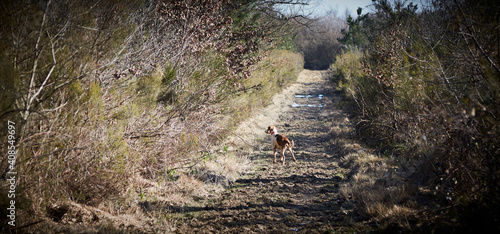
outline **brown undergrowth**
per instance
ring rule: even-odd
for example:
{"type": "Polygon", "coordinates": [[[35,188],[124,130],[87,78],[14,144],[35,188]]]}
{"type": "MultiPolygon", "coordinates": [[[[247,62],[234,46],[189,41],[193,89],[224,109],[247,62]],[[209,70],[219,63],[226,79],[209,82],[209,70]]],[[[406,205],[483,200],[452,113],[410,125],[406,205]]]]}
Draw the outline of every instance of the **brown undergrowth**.
{"type": "Polygon", "coordinates": [[[30,1],[4,1],[1,8],[0,47],[0,97],[0,139],[11,144],[0,144],[1,152],[8,152],[7,146],[16,147],[16,160],[0,159],[1,182],[1,232],[31,232],[52,230],[62,232],[111,230],[148,232],[153,223],[169,220],[143,212],[153,200],[174,204],[189,203],[202,197],[213,196],[245,169],[246,160],[231,155],[222,143],[241,119],[249,115],[255,105],[266,105],[273,93],[292,83],[303,64],[301,56],[292,52],[277,49],[289,23],[261,12],[274,10],[272,6],[260,8],[255,5],[263,2],[237,2],[222,0],[173,1],[169,0],[115,2],[103,1],[91,2],[51,0],[37,3],[30,1]],[[17,226],[8,225],[7,207],[15,201],[17,226]],[[8,197],[10,187],[6,174],[16,172],[15,199],[8,197]]]}
{"type": "Polygon", "coordinates": [[[37,218],[31,220],[30,230],[56,229],[63,232],[90,231],[114,231],[149,232],[153,230],[167,230],[176,222],[176,217],[166,216],[163,211],[151,206],[152,203],[163,206],[186,206],[196,204],[198,200],[216,197],[249,167],[249,161],[244,157],[230,153],[223,141],[240,120],[250,115],[255,107],[269,104],[269,97],[275,93],[276,87],[283,88],[293,83],[302,66],[302,56],[291,52],[275,50],[269,53],[267,57],[254,67],[254,76],[247,79],[243,84],[248,87],[258,87],[233,95],[226,95],[227,99],[216,104],[203,106],[196,112],[180,111],[180,115],[173,117],[169,115],[170,106],[156,103],[154,98],[160,91],[158,84],[169,72],[160,70],[135,84],[129,83],[128,92],[111,89],[103,90],[98,84],[92,83],[81,99],[83,106],[61,115],[58,125],[68,138],[60,140],[72,141],[76,149],[68,150],[58,150],[57,141],[51,143],[55,153],[41,159],[48,168],[45,174],[46,181],[40,181],[25,188],[29,198],[39,198],[28,203],[29,207],[20,209],[20,216],[24,217],[29,212],[35,212],[37,218]],[[65,190],[35,188],[50,188],[60,183],[65,190]],[[65,158],[59,158],[64,152],[65,158]]]}
{"type": "Polygon", "coordinates": [[[343,110],[345,114],[339,117],[331,127],[329,134],[331,139],[329,143],[332,147],[335,147],[341,157],[338,164],[342,168],[349,168],[349,172],[343,176],[344,182],[340,185],[339,194],[339,198],[347,204],[353,204],[351,210],[346,210],[346,214],[353,220],[361,218],[366,225],[352,221],[348,224],[360,228],[359,231],[366,230],[383,230],[392,225],[402,226],[408,228],[408,218],[413,217],[419,210],[419,206],[416,199],[417,187],[411,183],[406,183],[407,170],[400,167],[398,162],[395,161],[394,157],[377,152],[370,147],[365,145],[359,138],[356,133],[355,124],[352,116],[349,116],[349,109],[345,104],[345,98],[338,97],[337,107],[343,110]]]}
{"type": "Polygon", "coordinates": [[[445,231],[498,231],[498,215],[496,211],[500,203],[498,184],[499,172],[498,154],[499,136],[498,105],[498,67],[497,44],[490,42],[500,40],[489,29],[498,25],[498,21],[491,18],[490,11],[494,11],[489,1],[464,1],[460,2],[443,0],[424,6],[424,11],[418,11],[415,5],[398,1],[374,1],[375,17],[357,18],[364,22],[361,27],[358,20],[349,22],[352,30],[344,39],[355,40],[358,36],[370,38],[371,44],[350,43],[351,47],[338,57],[331,67],[332,77],[344,94],[346,106],[352,109],[356,135],[365,144],[375,149],[371,154],[364,152],[351,158],[346,157],[345,162],[358,167],[358,174],[353,174],[352,196],[359,203],[360,213],[377,221],[379,226],[390,231],[411,231],[422,232],[445,231]],[[467,36],[463,33],[475,27],[482,27],[481,31],[471,30],[467,36]],[[356,186],[363,183],[368,185],[357,191],[356,186]],[[495,49],[482,50],[490,46],[495,49]]]}

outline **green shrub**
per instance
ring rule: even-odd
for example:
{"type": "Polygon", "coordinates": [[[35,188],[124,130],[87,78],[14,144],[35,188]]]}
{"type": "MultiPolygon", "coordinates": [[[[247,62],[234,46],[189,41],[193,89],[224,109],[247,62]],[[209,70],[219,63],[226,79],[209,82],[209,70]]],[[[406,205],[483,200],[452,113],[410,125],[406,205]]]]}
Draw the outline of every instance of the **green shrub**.
{"type": "Polygon", "coordinates": [[[380,109],[377,104],[378,103],[379,85],[376,80],[367,73],[364,60],[366,55],[364,55],[359,49],[352,49],[336,57],[336,61],[330,67],[332,81],[336,83],[338,88],[343,90],[346,96],[346,100],[348,100],[358,107],[355,111],[358,111],[359,115],[366,117],[370,116],[374,117],[380,114],[380,109]]]}

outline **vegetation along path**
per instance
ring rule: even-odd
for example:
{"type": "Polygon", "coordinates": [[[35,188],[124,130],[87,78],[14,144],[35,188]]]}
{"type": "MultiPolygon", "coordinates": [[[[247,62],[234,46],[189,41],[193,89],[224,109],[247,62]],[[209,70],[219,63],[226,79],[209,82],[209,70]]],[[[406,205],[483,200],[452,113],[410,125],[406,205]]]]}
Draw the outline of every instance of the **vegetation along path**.
{"type": "Polygon", "coordinates": [[[239,144],[252,145],[252,149],[246,151],[254,164],[254,169],[233,183],[231,187],[218,198],[201,207],[184,207],[178,212],[193,212],[192,217],[179,225],[176,232],[183,233],[198,232],[251,233],[274,232],[278,233],[287,232],[321,232],[337,230],[347,222],[345,216],[353,206],[339,198],[339,190],[344,176],[350,169],[339,167],[340,155],[331,138],[331,129],[349,128],[348,120],[341,111],[334,107],[339,98],[331,88],[324,72],[305,70],[299,75],[297,83],[274,97],[273,104],[263,110],[240,126],[234,139],[234,147],[238,148],[239,144]],[[280,163],[273,164],[270,137],[263,132],[268,125],[276,125],[280,133],[285,135],[295,142],[294,150],[298,162],[293,162],[288,153],[285,166],[280,163]]]}

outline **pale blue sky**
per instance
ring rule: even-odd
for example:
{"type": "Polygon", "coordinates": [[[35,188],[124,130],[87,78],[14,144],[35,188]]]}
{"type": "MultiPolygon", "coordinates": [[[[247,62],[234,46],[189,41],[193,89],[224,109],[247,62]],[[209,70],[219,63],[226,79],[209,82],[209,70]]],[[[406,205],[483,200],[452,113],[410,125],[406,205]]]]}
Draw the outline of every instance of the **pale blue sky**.
{"type": "Polygon", "coordinates": [[[339,16],[345,16],[346,10],[349,10],[351,15],[355,17],[357,15],[356,11],[358,7],[363,7],[363,14],[370,10],[366,7],[372,3],[372,0],[312,0],[310,3],[311,6],[315,8],[316,15],[320,15],[330,10],[335,9],[338,11],[339,16]]]}

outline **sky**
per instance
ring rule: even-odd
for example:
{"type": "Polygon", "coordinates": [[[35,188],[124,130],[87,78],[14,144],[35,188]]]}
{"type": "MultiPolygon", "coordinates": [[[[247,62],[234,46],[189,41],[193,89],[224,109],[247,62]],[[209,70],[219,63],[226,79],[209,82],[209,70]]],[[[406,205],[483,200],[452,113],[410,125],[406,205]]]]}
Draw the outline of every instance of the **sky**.
{"type": "Polygon", "coordinates": [[[371,4],[373,0],[312,0],[309,5],[313,6],[316,10],[315,15],[320,15],[330,10],[337,9],[339,15],[344,17],[347,9],[353,17],[357,15],[356,11],[358,7],[363,7],[363,13],[366,13],[370,10],[366,7],[371,4]]]}

